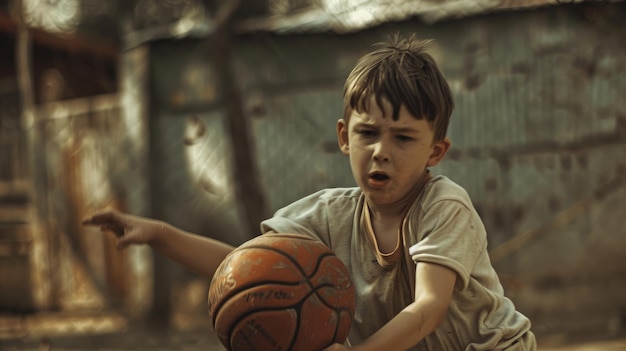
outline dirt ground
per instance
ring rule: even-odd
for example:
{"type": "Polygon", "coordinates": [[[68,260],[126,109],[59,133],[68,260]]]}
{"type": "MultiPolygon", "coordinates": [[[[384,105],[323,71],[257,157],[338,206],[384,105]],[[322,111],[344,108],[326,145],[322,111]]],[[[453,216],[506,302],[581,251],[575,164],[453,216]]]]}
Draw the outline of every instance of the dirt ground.
{"type": "MultiPolygon", "coordinates": [[[[120,333],[56,337],[4,339],[0,339],[0,350],[5,351],[94,351],[138,351],[142,350],[161,351],[225,351],[211,331],[204,333],[199,331],[191,332],[178,332],[163,330],[134,330],[120,333]]],[[[626,337],[621,339],[586,341],[556,346],[543,346],[540,340],[539,351],[626,351],[626,337]]]]}
{"type": "MultiPolygon", "coordinates": [[[[0,351],[141,351],[145,350],[158,351],[225,351],[218,339],[209,326],[205,328],[183,331],[170,328],[150,327],[146,326],[140,327],[126,324],[115,315],[99,315],[98,318],[75,316],[63,317],[43,315],[38,319],[27,319],[0,315],[0,351]]],[[[563,336],[538,337],[539,351],[626,351],[626,334],[601,339],[590,337],[585,337],[578,340],[563,336]]]]}
{"type": "Polygon", "coordinates": [[[557,346],[551,347],[549,346],[543,347],[539,344],[539,351],[626,351],[626,339],[619,339],[615,340],[593,341],[580,342],[573,344],[564,345],[556,347],[557,346]]]}

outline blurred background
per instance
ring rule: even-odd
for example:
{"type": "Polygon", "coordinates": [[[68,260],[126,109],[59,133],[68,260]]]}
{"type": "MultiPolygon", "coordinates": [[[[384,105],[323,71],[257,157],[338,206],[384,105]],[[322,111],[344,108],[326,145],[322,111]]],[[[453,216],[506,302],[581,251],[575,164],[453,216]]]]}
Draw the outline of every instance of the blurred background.
{"type": "Polygon", "coordinates": [[[237,245],[259,234],[258,222],[284,205],[321,188],[354,185],[347,160],[336,147],[335,122],[342,114],[342,84],[359,56],[394,33],[436,40],[431,51],[450,83],[457,103],[449,131],[453,146],[446,160],[431,172],[449,176],[468,190],[488,230],[492,260],[508,295],[531,320],[542,351],[550,348],[573,349],[578,344],[595,340],[614,340],[597,349],[626,351],[626,343],[617,342],[626,332],[626,102],[626,1],[535,0],[230,0],[0,0],[0,350],[221,350],[212,333],[205,302],[209,283],[142,246],[117,252],[113,238],[80,225],[81,218],[106,205],[138,215],[161,219],[181,228],[237,245]]]}

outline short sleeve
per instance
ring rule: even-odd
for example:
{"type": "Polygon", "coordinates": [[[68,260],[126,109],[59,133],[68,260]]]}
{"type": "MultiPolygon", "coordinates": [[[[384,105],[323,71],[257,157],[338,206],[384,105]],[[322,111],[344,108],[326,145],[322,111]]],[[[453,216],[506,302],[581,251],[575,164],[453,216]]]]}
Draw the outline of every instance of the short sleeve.
{"type": "Polygon", "coordinates": [[[349,235],[355,206],[360,194],[359,188],[336,188],[322,190],[307,196],[277,211],[272,218],[266,220],[261,223],[262,234],[270,231],[301,234],[317,238],[330,247],[333,247],[332,233],[345,235],[349,235]]]}
{"type": "Polygon", "coordinates": [[[266,220],[261,223],[261,228],[262,234],[271,231],[286,233],[290,233],[301,234],[317,238],[325,242],[324,238],[320,233],[326,231],[322,229],[328,221],[326,207],[320,197],[322,193],[315,193],[299,200],[277,211],[272,218],[266,220]]]}
{"type": "Polygon", "coordinates": [[[462,289],[466,289],[469,284],[471,274],[481,252],[486,244],[486,234],[481,221],[476,212],[458,200],[442,200],[435,203],[424,212],[420,224],[420,230],[423,234],[420,240],[409,248],[409,252],[414,262],[428,262],[443,265],[457,272],[461,282],[462,289]]]}

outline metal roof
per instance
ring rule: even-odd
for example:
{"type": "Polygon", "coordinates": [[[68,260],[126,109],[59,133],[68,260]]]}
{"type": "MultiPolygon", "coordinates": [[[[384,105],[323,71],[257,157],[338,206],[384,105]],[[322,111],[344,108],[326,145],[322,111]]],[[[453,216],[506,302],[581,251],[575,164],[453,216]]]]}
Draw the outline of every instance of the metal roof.
{"type": "MultiPolygon", "coordinates": [[[[267,32],[282,34],[311,33],[323,33],[328,32],[341,34],[360,31],[384,23],[406,20],[410,18],[417,18],[429,25],[440,21],[456,19],[498,11],[517,10],[545,6],[583,2],[587,0],[413,0],[273,0],[282,3],[300,3],[296,10],[243,18],[235,22],[235,30],[240,33],[267,32]]],[[[142,29],[126,32],[122,41],[127,48],[153,40],[171,38],[199,38],[208,36],[214,29],[211,16],[188,16],[164,23],[158,23],[142,29]]],[[[272,1],[268,0],[270,6],[272,1]]]]}
{"type": "Polygon", "coordinates": [[[346,33],[358,31],[384,23],[405,20],[411,18],[418,18],[428,24],[498,11],[527,9],[536,7],[585,2],[584,0],[439,0],[320,0],[307,8],[294,13],[279,15],[256,19],[249,19],[238,22],[237,29],[242,32],[265,31],[280,33],[307,32],[327,32],[346,33]]]}

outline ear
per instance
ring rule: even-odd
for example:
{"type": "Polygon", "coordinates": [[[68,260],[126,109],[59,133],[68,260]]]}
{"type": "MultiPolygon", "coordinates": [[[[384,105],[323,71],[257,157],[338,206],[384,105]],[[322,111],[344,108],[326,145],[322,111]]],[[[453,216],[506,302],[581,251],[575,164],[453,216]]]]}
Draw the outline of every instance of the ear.
{"type": "Polygon", "coordinates": [[[338,144],[341,152],[346,155],[349,155],[349,146],[348,127],[348,123],[343,119],[339,119],[337,122],[337,130],[338,144]]]}
{"type": "Polygon", "coordinates": [[[429,158],[427,165],[429,167],[435,166],[441,162],[450,148],[451,147],[451,143],[450,139],[446,137],[442,140],[438,142],[433,146],[433,150],[429,158]]]}

